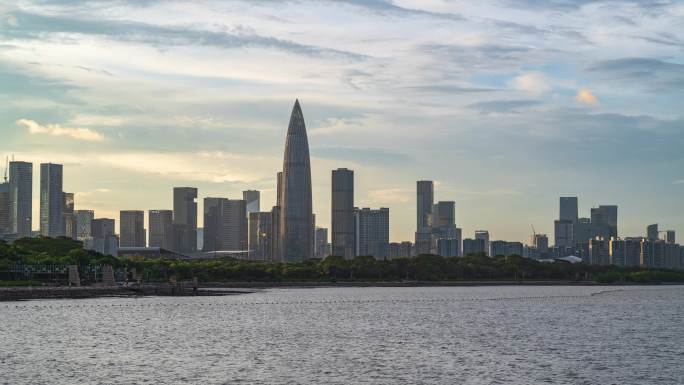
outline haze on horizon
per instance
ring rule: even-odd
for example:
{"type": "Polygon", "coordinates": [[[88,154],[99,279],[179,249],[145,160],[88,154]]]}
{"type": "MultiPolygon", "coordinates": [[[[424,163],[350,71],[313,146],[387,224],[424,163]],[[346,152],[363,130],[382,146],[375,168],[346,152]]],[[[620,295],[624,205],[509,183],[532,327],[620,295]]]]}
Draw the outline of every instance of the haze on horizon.
{"type": "MultiPolygon", "coordinates": [[[[330,170],[343,166],[355,170],[356,204],[360,207],[390,207],[391,241],[412,240],[415,229],[415,180],[436,180],[436,200],[456,200],[456,222],[467,238],[477,229],[488,229],[492,239],[527,240],[531,225],[552,236],[560,195],[579,196],[581,217],[600,204],[618,204],[620,235],[642,235],[649,222],[684,232],[684,118],[681,107],[684,96],[684,3],[675,1],[509,0],[466,2],[440,0],[238,1],[167,2],[122,0],[77,2],[41,0],[0,5],[0,154],[27,161],[64,163],[64,190],[76,193],[76,209],[94,209],[98,217],[118,218],[118,210],[172,208],[172,186],[198,186],[200,199],[207,196],[240,197],[242,189],[262,190],[262,211],[274,205],[276,173],[282,168],[285,135],[292,104],[299,97],[306,122],[312,159],[313,205],[319,227],[330,227],[330,170]]],[[[34,164],[34,184],[40,181],[34,164]]]]}

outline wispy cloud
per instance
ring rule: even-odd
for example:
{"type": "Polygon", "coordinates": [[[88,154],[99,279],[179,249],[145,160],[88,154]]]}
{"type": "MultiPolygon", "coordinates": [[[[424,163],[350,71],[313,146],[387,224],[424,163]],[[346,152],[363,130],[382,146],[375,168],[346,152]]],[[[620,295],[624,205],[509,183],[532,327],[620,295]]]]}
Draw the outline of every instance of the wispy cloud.
{"type": "Polygon", "coordinates": [[[540,95],[551,89],[547,76],[543,73],[539,72],[528,72],[520,75],[514,78],[509,84],[514,88],[535,95],[540,95]]]}
{"type": "Polygon", "coordinates": [[[104,134],[88,128],[63,127],[58,124],[52,124],[42,125],[33,120],[27,119],[21,119],[16,121],[16,124],[21,127],[26,129],[31,135],[37,135],[42,134],[52,136],[63,136],[78,140],[91,141],[103,141],[105,138],[104,134]]]}
{"type": "Polygon", "coordinates": [[[577,102],[587,105],[594,106],[598,104],[598,99],[589,89],[585,88],[579,90],[575,98],[577,102]]]}
{"type": "Polygon", "coordinates": [[[678,185],[684,185],[684,179],[681,179],[673,181],[673,184],[678,185]]]}

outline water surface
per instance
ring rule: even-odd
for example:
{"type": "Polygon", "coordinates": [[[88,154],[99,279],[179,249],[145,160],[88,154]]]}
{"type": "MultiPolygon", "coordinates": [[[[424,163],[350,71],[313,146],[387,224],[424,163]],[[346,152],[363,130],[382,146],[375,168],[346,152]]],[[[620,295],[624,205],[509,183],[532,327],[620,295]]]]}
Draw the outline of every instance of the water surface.
{"type": "Polygon", "coordinates": [[[0,384],[219,384],[260,383],[270,384],[343,384],[362,383],[389,384],[684,384],[684,286],[620,287],[499,287],[345,288],[272,289],[239,296],[111,298],[0,303],[0,384]]]}

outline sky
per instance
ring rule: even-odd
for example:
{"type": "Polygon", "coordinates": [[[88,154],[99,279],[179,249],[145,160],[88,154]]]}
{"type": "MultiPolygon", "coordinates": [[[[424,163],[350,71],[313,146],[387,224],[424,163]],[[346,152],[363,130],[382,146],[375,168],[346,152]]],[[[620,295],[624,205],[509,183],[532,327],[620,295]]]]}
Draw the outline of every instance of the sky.
{"type": "Polygon", "coordinates": [[[0,1],[0,155],[34,162],[34,227],[38,226],[38,162],[64,163],[64,190],[76,193],[76,209],[94,209],[97,217],[118,218],[118,211],[172,208],[172,186],[198,186],[200,213],[204,197],[241,198],[241,190],[261,189],[263,212],[274,206],[276,172],[281,170],[286,130],[294,99],[299,98],[306,120],[311,155],[314,207],[318,226],[330,227],[330,171],[341,166],[355,170],[355,200],[357,207],[390,207],[391,241],[412,240],[416,225],[415,180],[435,180],[435,199],[456,201],[456,222],[467,238],[477,229],[488,229],[491,239],[527,241],[532,230],[552,236],[560,196],[579,196],[580,217],[599,204],[619,204],[619,235],[642,235],[650,222],[684,233],[684,2],[660,0],[637,1],[535,0],[452,1],[438,0],[157,1],[153,0],[84,1],[0,1]]]}

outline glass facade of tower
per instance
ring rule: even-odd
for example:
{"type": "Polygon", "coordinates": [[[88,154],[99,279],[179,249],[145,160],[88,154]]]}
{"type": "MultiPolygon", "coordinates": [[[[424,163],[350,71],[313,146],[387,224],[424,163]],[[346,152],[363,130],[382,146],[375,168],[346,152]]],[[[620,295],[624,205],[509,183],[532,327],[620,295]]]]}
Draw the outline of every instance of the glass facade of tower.
{"type": "Polygon", "coordinates": [[[309,150],[305,124],[302,111],[298,101],[296,101],[292,111],[286,139],[282,176],[280,226],[280,244],[279,251],[281,255],[281,260],[286,262],[302,260],[312,258],[313,254],[313,228],[311,174],[309,150]]]}

